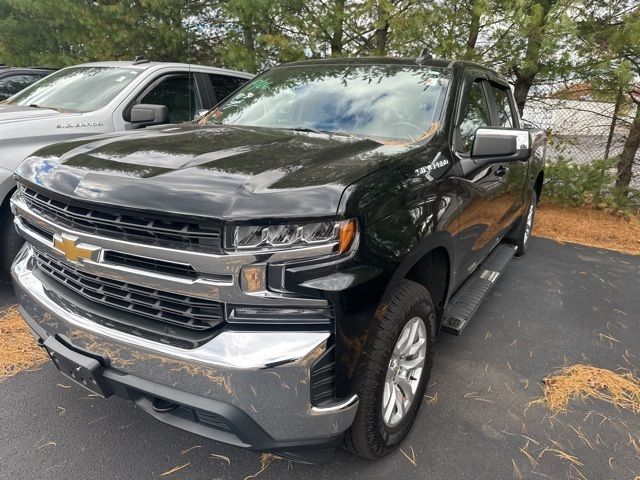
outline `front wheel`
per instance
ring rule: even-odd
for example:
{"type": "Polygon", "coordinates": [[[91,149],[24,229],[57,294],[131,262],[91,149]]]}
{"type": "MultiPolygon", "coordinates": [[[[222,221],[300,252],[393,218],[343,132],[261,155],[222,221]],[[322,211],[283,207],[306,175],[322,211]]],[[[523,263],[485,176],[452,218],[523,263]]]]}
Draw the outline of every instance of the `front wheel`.
{"type": "Polygon", "coordinates": [[[433,350],[436,333],[436,319],[434,306],[428,291],[422,286],[412,281],[403,280],[388,305],[386,312],[376,327],[367,349],[368,360],[359,392],[359,407],[353,424],[345,435],[345,446],[360,457],[373,459],[381,457],[396,447],[406,436],[410,430],[421,404],[432,366],[433,350]]]}

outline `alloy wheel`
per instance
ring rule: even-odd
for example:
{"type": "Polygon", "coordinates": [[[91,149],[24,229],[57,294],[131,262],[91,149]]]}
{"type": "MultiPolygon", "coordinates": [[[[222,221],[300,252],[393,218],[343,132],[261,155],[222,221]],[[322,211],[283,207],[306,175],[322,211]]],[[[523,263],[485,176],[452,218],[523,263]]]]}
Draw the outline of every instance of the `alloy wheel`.
{"type": "Polygon", "coordinates": [[[383,421],[387,427],[394,427],[400,423],[412,405],[421,380],[427,351],[427,333],[424,321],[419,317],[413,317],[407,323],[403,329],[396,343],[387,369],[383,393],[382,412],[383,421]]]}

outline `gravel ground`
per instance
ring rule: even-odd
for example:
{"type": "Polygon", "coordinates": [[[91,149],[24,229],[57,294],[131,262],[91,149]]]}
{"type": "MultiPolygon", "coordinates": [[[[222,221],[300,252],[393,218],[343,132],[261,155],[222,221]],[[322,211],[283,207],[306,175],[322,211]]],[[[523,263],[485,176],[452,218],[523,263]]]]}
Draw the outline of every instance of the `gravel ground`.
{"type": "MultiPolygon", "coordinates": [[[[526,406],[541,394],[541,379],[565,364],[586,363],[609,369],[627,368],[639,374],[640,356],[639,290],[640,257],[535,238],[526,257],[514,259],[461,337],[441,336],[432,377],[418,420],[402,449],[377,462],[363,461],[340,451],[330,465],[310,466],[276,460],[256,477],[262,480],[304,478],[333,479],[369,479],[376,478],[475,479],[542,478],[633,479],[640,475],[640,416],[600,402],[572,402],[569,413],[552,416],[543,405],[526,406]]],[[[39,371],[23,373],[0,384],[0,479],[54,479],[85,478],[102,479],[157,478],[174,467],[185,467],[161,478],[175,479],[244,479],[260,470],[260,455],[233,448],[161,424],[134,407],[131,403],[115,398],[101,400],[89,397],[80,387],[72,386],[48,364],[39,371]]],[[[0,305],[14,302],[8,287],[0,287],[0,305]]]]}

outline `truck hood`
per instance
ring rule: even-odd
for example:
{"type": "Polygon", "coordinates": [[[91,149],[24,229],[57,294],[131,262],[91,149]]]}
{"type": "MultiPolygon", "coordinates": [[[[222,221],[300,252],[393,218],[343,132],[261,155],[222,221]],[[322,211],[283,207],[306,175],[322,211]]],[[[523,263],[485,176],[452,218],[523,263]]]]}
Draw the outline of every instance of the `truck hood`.
{"type": "Polygon", "coordinates": [[[56,142],[99,134],[108,131],[114,131],[110,113],[103,110],[88,113],[72,112],[60,112],[50,109],[0,104],[0,167],[13,171],[27,156],[38,149],[56,142]]]}
{"type": "Polygon", "coordinates": [[[384,145],[371,140],[277,129],[231,126],[186,126],[144,130],[140,133],[115,134],[69,141],[41,149],[20,165],[16,173],[29,182],[67,196],[104,204],[164,212],[237,220],[265,218],[320,217],[336,216],[342,194],[347,186],[362,177],[409,154],[416,146],[384,145]]]}
{"type": "Polygon", "coordinates": [[[0,105],[0,124],[4,124],[12,122],[21,121],[39,120],[46,118],[63,117],[66,115],[55,110],[42,108],[28,107],[12,105],[0,105]]]}

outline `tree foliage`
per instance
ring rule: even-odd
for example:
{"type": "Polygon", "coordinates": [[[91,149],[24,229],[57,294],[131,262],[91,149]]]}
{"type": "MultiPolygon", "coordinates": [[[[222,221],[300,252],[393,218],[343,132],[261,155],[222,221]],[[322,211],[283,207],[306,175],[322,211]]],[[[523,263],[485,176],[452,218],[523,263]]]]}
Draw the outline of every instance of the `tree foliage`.
{"type": "Polygon", "coordinates": [[[517,97],[522,86],[522,103],[530,90],[553,80],[570,78],[576,72],[612,72],[629,82],[638,69],[639,28],[638,7],[628,0],[436,0],[429,2],[413,0],[17,0],[0,0],[0,61],[13,64],[37,63],[58,66],[99,59],[129,59],[142,54],[152,59],[218,63],[255,72],[276,63],[311,57],[359,55],[416,55],[425,45],[437,56],[489,63],[515,81],[517,97]]]}
{"type": "MultiPolygon", "coordinates": [[[[425,45],[438,57],[476,61],[490,65],[505,74],[513,83],[517,106],[521,112],[532,93],[545,91],[549,84],[582,80],[604,92],[601,97],[613,99],[624,96],[622,108],[629,108],[634,103],[629,93],[640,77],[640,5],[631,0],[382,0],[0,0],[0,61],[7,64],[63,66],[84,61],[111,59],[132,59],[139,54],[153,60],[206,63],[255,72],[278,63],[313,57],[371,55],[416,56],[425,45]]],[[[625,147],[624,165],[619,166],[623,189],[640,139],[639,131],[625,147]]],[[[632,125],[640,129],[640,119],[632,125]]]]}

